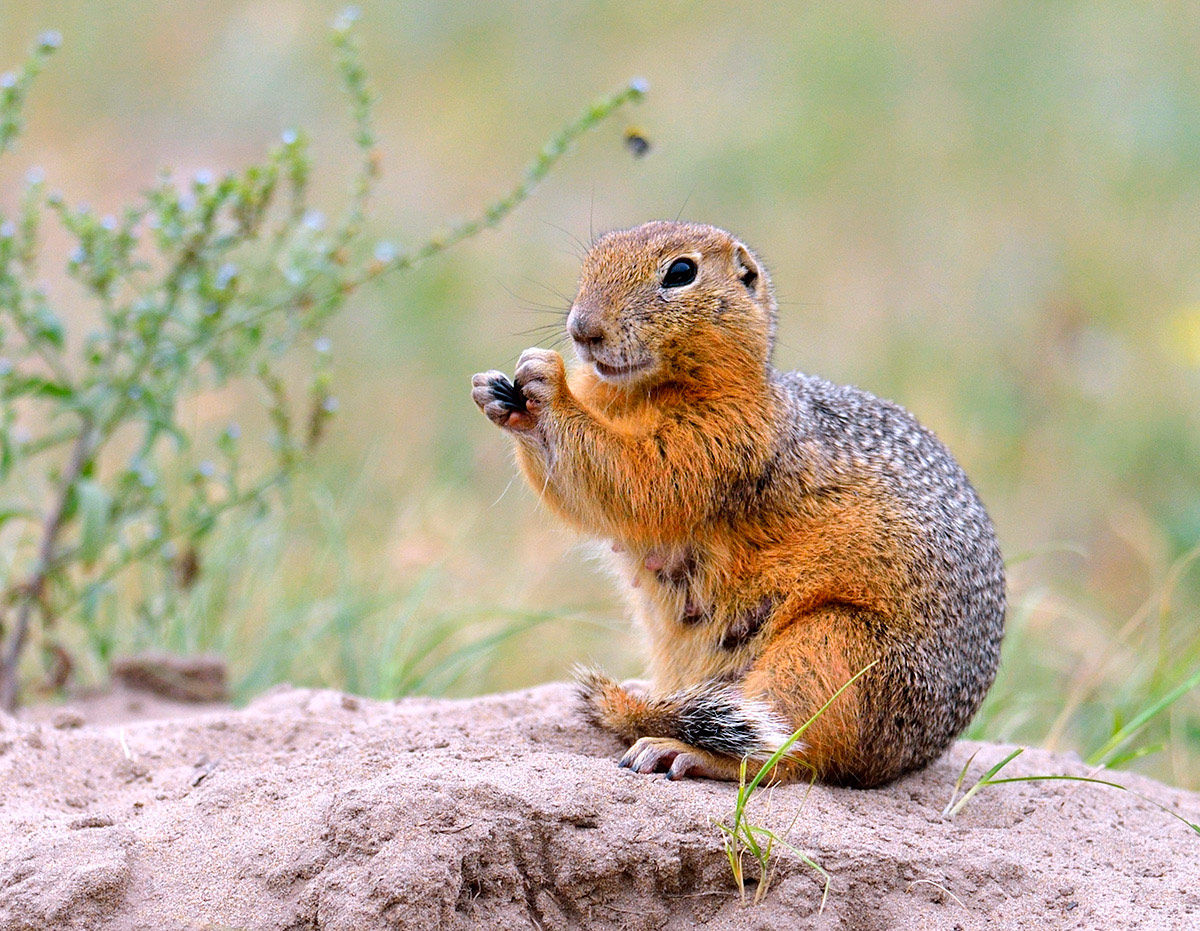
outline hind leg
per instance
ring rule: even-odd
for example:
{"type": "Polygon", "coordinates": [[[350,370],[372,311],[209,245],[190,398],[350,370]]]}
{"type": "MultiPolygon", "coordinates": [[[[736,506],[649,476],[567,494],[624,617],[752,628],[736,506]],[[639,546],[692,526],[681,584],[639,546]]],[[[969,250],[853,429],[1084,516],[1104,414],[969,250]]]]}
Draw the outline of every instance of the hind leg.
{"type": "Polygon", "coordinates": [[[847,682],[874,659],[867,627],[874,617],[856,608],[833,606],[798,618],[778,632],[768,643],[747,674],[742,686],[746,695],[764,701],[781,713],[795,730],[811,720],[801,738],[805,748],[800,758],[821,781],[866,784],[872,781],[867,774],[875,765],[863,754],[865,704],[871,679],[870,672],[841,693],[823,712],[819,710],[847,682]]]}

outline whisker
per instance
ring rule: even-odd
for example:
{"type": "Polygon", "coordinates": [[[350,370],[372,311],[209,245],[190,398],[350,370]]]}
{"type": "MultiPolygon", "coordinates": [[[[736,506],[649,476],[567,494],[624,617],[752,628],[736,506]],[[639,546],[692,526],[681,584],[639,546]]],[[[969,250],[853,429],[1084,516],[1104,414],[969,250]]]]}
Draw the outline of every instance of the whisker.
{"type": "Polygon", "coordinates": [[[569,313],[570,307],[562,307],[557,305],[543,304],[536,302],[526,301],[522,307],[515,308],[524,313],[532,313],[553,314],[557,316],[564,317],[569,313]]]}
{"type": "Polygon", "coordinates": [[[510,334],[514,336],[547,335],[553,333],[561,333],[562,327],[557,324],[544,324],[510,334]]]}
{"type": "Polygon", "coordinates": [[[537,302],[521,296],[497,279],[495,283],[521,305],[523,310],[550,312],[564,315],[569,312],[569,307],[564,308],[559,305],[553,305],[537,302]]]}
{"type": "MultiPolygon", "coordinates": [[[[568,340],[568,336],[564,333],[544,343],[541,348],[558,350],[562,350],[565,344],[568,340]]],[[[505,361],[505,368],[514,366],[519,358],[520,352],[508,357],[505,361]]]]}
{"type": "Polygon", "coordinates": [[[580,239],[566,229],[549,222],[543,219],[540,222],[568,237],[574,244],[578,246],[581,252],[574,253],[576,258],[582,259],[588,248],[580,239]]]}
{"type": "Polygon", "coordinates": [[[566,295],[544,283],[529,276],[523,276],[524,279],[534,285],[541,288],[550,294],[568,303],[569,306],[574,301],[566,295]]]}
{"type": "Polygon", "coordinates": [[[675,222],[679,222],[680,218],[692,196],[695,192],[697,185],[693,184],[692,188],[688,193],[675,217],[675,222]]]}
{"type": "Polygon", "coordinates": [[[594,229],[594,216],[595,194],[595,181],[593,181],[590,198],[589,209],[589,244],[594,247],[596,240],[594,229]]]}

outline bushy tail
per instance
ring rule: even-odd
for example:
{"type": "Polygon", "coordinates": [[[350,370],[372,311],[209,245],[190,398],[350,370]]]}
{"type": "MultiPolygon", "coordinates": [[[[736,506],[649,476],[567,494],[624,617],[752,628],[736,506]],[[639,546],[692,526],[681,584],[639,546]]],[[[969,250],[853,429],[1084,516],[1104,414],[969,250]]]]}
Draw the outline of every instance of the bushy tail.
{"type": "MultiPolygon", "coordinates": [[[[576,673],[578,695],[585,715],[591,722],[631,742],[643,737],[671,738],[701,749],[735,758],[766,759],[790,737],[791,731],[786,722],[765,702],[744,697],[737,688],[726,684],[713,683],[692,687],[662,696],[653,696],[628,689],[609,677],[590,669],[578,669],[576,673]]],[[[803,745],[798,742],[790,748],[792,753],[803,751],[803,745]]]]}

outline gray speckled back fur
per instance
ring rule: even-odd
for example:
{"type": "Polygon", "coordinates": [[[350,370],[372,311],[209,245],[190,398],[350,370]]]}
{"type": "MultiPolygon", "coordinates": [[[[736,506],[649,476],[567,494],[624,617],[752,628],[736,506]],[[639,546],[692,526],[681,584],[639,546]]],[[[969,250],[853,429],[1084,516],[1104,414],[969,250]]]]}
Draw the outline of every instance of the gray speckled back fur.
{"type": "Polygon", "coordinates": [[[884,483],[905,524],[903,530],[912,553],[909,596],[915,615],[934,621],[917,636],[887,628],[874,631],[884,656],[871,678],[865,711],[874,721],[872,741],[883,747],[905,747],[909,758],[894,761],[903,771],[920,766],[937,756],[970,721],[993,681],[999,661],[1006,606],[1004,566],[992,522],[962,468],[943,444],[902,407],[861,390],[799,373],[780,374],[776,383],[789,408],[795,435],[781,444],[780,452],[798,472],[811,464],[811,454],[818,449],[824,470],[821,482],[849,488],[863,475],[884,483]],[[915,726],[898,718],[893,709],[906,706],[922,709],[923,717],[915,726]],[[913,742],[914,729],[923,739],[913,742]]]}

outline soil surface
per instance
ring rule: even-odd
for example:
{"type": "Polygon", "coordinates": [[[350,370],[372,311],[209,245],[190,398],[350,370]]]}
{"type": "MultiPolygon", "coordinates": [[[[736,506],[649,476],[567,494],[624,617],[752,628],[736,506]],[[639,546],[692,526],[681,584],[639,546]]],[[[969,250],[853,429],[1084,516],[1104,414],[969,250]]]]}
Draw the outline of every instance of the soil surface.
{"type": "MultiPolygon", "coordinates": [[[[623,746],[577,718],[568,685],[462,701],[414,699],[382,704],[332,692],[278,688],[241,710],[148,702],[136,712],[171,716],[130,722],[129,695],[41,712],[41,720],[0,716],[0,928],[10,931],[161,929],[598,929],[947,928],[1179,929],[1200,927],[1200,835],[1130,792],[1071,782],[1018,783],[986,788],[952,822],[941,815],[966,758],[978,751],[968,785],[1010,748],[962,743],[925,771],[873,792],[792,785],[761,793],[752,804],[752,818],[782,831],[791,823],[789,842],[829,871],[829,894],[822,913],[823,877],[790,851],[777,849],[769,889],[758,906],[741,902],[714,822],[732,811],[737,787],[708,781],[674,783],[617,768],[623,746]]],[[[1195,822],[1200,820],[1200,796],[1121,772],[1108,776],[1195,822]]],[[[1031,749],[1008,766],[1006,774],[1087,774],[1073,758],[1031,749]]]]}

